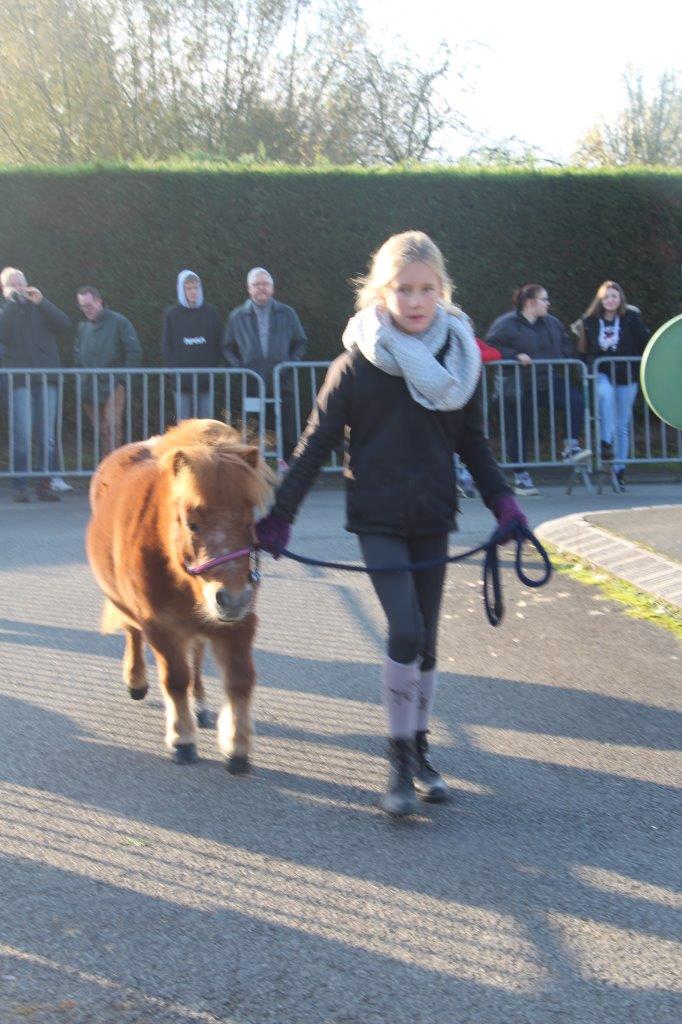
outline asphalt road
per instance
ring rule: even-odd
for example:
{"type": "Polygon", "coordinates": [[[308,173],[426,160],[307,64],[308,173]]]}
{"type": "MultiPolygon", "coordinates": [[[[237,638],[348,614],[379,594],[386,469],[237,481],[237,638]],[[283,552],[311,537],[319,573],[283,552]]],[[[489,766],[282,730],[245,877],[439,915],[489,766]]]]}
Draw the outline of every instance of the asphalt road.
{"type": "MultiPolygon", "coordinates": [[[[198,766],[175,767],[164,750],[161,700],[155,689],[141,705],[129,700],[120,681],[121,639],[98,634],[99,596],[84,559],[82,539],[88,509],[81,494],[54,505],[15,506],[0,492],[0,1022],[10,1024],[484,1024],[676,1024],[682,1017],[682,958],[680,952],[680,687],[682,650],[672,634],[633,619],[599,593],[558,575],[543,591],[524,590],[505,572],[506,620],[496,631],[483,619],[478,564],[450,570],[440,638],[441,683],[432,737],[434,757],[454,789],[455,800],[396,826],[375,807],[385,776],[382,715],[376,702],[384,623],[366,578],[269,561],[259,603],[255,770],[246,780],[225,773],[211,732],[202,732],[198,766]]],[[[342,532],[341,494],[327,489],[310,495],[291,546],[320,557],[356,559],[356,539],[342,532]]],[[[528,505],[534,522],[575,511],[680,501],[680,486],[629,494],[566,498],[558,490],[528,505]]],[[[478,501],[470,501],[456,543],[467,546],[488,533],[492,522],[478,501]]],[[[219,682],[212,675],[208,686],[216,708],[219,682]]]]}

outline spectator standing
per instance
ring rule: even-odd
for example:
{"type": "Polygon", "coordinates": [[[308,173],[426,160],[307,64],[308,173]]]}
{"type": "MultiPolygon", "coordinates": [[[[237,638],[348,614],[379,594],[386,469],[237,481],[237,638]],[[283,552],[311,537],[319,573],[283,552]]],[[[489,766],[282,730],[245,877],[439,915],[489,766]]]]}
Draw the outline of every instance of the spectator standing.
{"type": "MultiPolygon", "coordinates": [[[[622,287],[614,281],[606,280],[600,286],[578,325],[578,351],[586,356],[590,369],[595,359],[608,355],[642,357],[650,333],[637,307],[628,306],[622,287]]],[[[611,462],[615,484],[622,492],[625,488],[625,463],[628,456],[633,407],[637,395],[639,374],[638,367],[630,363],[601,363],[597,379],[601,455],[602,461],[611,462]]]]}
{"type": "MultiPolygon", "coordinates": [[[[191,270],[185,269],[178,274],[176,284],[177,304],[169,307],[164,314],[162,340],[162,358],[165,366],[180,369],[214,368],[223,364],[221,345],[221,324],[216,308],[204,301],[203,289],[200,277],[191,270]]],[[[214,413],[211,400],[210,379],[208,374],[182,374],[180,388],[176,392],[176,416],[179,421],[195,415],[201,418],[211,418],[214,413]],[[198,405],[194,408],[195,381],[198,405]]]]}
{"type": "MultiPolygon", "coordinates": [[[[0,274],[0,283],[6,303],[0,315],[0,345],[4,346],[3,366],[12,369],[51,369],[61,367],[57,336],[67,332],[71,325],[68,316],[47,299],[37,287],[29,285],[23,271],[7,266],[0,274]]],[[[45,473],[36,486],[36,496],[43,501],[58,501],[60,497],[50,488],[50,478],[57,469],[56,426],[58,387],[53,375],[42,379],[36,375],[26,376],[18,374],[13,377],[12,395],[13,461],[16,476],[13,480],[15,502],[29,502],[28,479],[22,475],[29,467],[29,449],[33,442],[37,447],[37,463],[45,473]]]]}
{"type": "MultiPolygon", "coordinates": [[[[142,353],[138,336],[131,322],[123,315],[105,307],[100,291],[92,285],[83,285],[77,291],[77,303],[86,320],[78,325],[75,352],[75,362],[78,367],[97,369],[136,367],[141,365],[142,353]]],[[[122,421],[125,398],[125,385],[120,377],[113,376],[113,387],[109,374],[98,374],[92,393],[84,403],[89,420],[98,428],[102,454],[107,454],[120,445],[122,440],[122,421]]]]}
{"type": "MultiPolygon", "coordinates": [[[[248,300],[229,314],[223,340],[225,359],[229,366],[252,369],[265,380],[267,398],[271,399],[274,393],[273,370],[278,363],[302,360],[307,347],[307,338],[298,315],[293,308],[274,299],[274,281],[272,275],[263,267],[254,267],[247,275],[248,300]]],[[[296,443],[297,437],[293,385],[289,374],[281,378],[282,396],[283,457],[286,465],[296,443]]],[[[267,430],[274,430],[272,403],[268,403],[266,423],[267,430]]]]}
{"type": "MultiPolygon", "coordinates": [[[[503,379],[505,430],[512,462],[520,464],[514,475],[514,489],[517,494],[535,495],[539,493],[524,465],[528,440],[533,434],[533,378],[530,368],[535,360],[569,358],[575,355],[573,342],[561,322],[549,313],[550,301],[546,290],[542,285],[530,283],[519,288],[513,295],[513,310],[495,319],[485,339],[499,350],[503,359],[514,359],[521,365],[520,394],[516,393],[516,374],[507,372],[503,379]]],[[[584,399],[581,389],[571,383],[567,402],[563,375],[555,373],[550,376],[549,367],[537,367],[535,376],[538,409],[549,407],[550,395],[555,409],[562,409],[565,417],[565,437],[561,458],[566,463],[576,466],[590,460],[591,452],[580,447],[578,439],[584,420],[584,399]]]]}

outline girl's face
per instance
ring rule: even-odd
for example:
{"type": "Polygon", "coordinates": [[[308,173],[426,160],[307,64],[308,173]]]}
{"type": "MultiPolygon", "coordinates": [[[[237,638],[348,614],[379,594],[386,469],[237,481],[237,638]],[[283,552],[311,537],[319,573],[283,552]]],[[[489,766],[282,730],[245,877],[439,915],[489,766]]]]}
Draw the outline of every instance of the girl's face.
{"type": "Polygon", "coordinates": [[[414,262],[407,265],[390,283],[384,291],[384,302],[394,324],[404,333],[415,334],[425,331],[430,325],[435,315],[441,293],[442,284],[439,277],[433,269],[421,262],[414,262]]]}
{"type": "Polygon", "coordinates": [[[613,313],[619,308],[621,301],[620,293],[615,288],[608,288],[602,300],[602,305],[605,312],[609,313],[613,313]]]}

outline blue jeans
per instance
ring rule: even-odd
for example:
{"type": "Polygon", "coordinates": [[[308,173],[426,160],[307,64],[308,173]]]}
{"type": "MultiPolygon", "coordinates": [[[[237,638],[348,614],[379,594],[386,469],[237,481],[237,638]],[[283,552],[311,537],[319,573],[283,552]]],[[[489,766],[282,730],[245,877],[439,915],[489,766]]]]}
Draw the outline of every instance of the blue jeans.
{"type": "MultiPolygon", "coordinates": [[[[12,390],[13,402],[13,470],[19,474],[25,473],[29,468],[40,471],[47,477],[58,471],[56,444],[56,419],[58,396],[57,386],[49,383],[45,385],[34,383],[29,386],[23,385],[15,385],[12,390]]],[[[28,482],[26,478],[20,475],[13,478],[13,483],[16,488],[25,488],[28,482]]]]}
{"type": "Polygon", "coordinates": [[[199,391],[197,394],[197,406],[195,410],[194,405],[194,397],[193,392],[181,392],[176,397],[176,415],[178,422],[195,416],[204,419],[213,417],[213,411],[211,407],[210,392],[206,391],[199,391]]]}
{"type": "MultiPolygon", "coordinates": [[[[524,390],[520,400],[520,425],[518,420],[516,400],[507,399],[504,404],[508,462],[520,464],[520,469],[525,461],[528,442],[535,443],[533,414],[532,393],[524,390]]],[[[584,418],[584,401],[582,389],[573,385],[569,385],[568,404],[567,408],[564,380],[555,377],[553,381],[553,398],[555,410],[563,410],[565,420],[565,438],[578,439],[583,430],[584,418]]],[[[538,410],[549,407],[549,390],[538,390],[537,395],[538,410]]],[[[538,445],[542,439],[538,436],[538,445]]]]}
{"type": "Polygon", "coordinates": [[[599,372],[597,376],[597,389],[599,412],[600,440],[614,446],[614,470],[623,469],[629,453],[630,431],[632,412],[638,389],[638,383],[614,384],[608,375],[599,372]]]}

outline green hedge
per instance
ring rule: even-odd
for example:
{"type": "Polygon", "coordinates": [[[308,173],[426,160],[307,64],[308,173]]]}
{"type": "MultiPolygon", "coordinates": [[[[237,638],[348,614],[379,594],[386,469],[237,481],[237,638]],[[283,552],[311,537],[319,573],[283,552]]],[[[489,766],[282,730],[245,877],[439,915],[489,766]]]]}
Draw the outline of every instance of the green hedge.
{"type": "MultiPolygon", "coordinates": [[[[364,171],[357,169],[304,170],[281,168],[251,170],[201,167],[191,168],[89,168],[6,170],[0,173],[0,263],[20,266],[45,293],[75,318],[75,287],[86,282],[100,286],[112,307],[126,314],[139,329],[148,365],[159,364],[161,311],[174,300],[177,270],[187,266],[202,276],[206,296],[224,316],[245,298],[244,276],[252,265],[266,265],[276,278],[277,297],[297,308],[311,340],[311,358],[332,358],[340,349],[340,333],[354,305],[349,279],[366,269],[369,254],[391,233],[415,227],[429,232],[444,250],[460,301],[483,333],[492,319],[509,308],[512,288],[526,281],[539,281],[549,289],[555,314],[570,322],[583,311],[599,282],[610,276],[619,281],[653,327],[680,311],[680,237],[682,233],[682,173],[659,171],[594,172],[468,171],[439,168],[364,171]]],[[[70,363],[70,339],[64,339],[65,363],[70,363]]]]}

